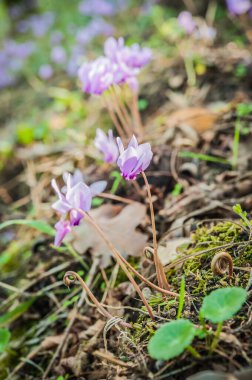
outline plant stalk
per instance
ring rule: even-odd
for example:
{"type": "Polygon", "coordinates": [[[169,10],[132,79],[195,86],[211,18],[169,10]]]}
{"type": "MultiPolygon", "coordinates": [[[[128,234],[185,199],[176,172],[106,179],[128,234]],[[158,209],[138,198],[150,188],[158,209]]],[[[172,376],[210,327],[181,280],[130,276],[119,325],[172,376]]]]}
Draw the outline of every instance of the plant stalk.
{"type": "Polygon", "coordinates": [[[154,261],[157,277],[159,287],[162,288],[169,290],[170,288],[167,280],[166,277],[163,266],[158,256],[158,249],[157,240],[156,229],[155,220],[154,209],[151,194],[150,187],[146,176],[144,172],[142,170],[142,175],[144,179],[145,184],[147,191],[149,202],[150,209],[151,219],[153,238],[153,249],[154,249],[153,253],[154,261]]]}
{"type": "Polygon", "coordinates": [[[218,343],[219,339],[223,324],[223,322],[219,322],[217,326],[217,327],[214,339],[213,339],[210,349],[210,354],[214,351],[218,343]]]}

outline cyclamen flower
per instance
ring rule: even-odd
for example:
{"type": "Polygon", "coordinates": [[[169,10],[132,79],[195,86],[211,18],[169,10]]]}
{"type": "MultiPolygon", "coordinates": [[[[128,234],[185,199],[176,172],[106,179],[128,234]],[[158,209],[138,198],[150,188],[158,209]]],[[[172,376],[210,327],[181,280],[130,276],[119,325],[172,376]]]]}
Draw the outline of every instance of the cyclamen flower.
{"type": "MultiPolygon", "coordinates": [[[[146,65],[150,61],[152,54],[151,49],[147,48],[141,48],[139,44],[134,44],[130,46],[125,46],[124,41],[122,37],[117,40],[113,37],[109,37],[106,41],[104,45],[104,53],[111,61],[120,65],[129,72],[129,70],[134,69],[139,69],[146,65]]],[[[133,72],[133,74],[138,73],[138,71],[133,72]]]]}
{"type": "Polygon", "coordinates": [[[178,19],[178,23],[181,28],[189,35],[192,34],[196,27],[196,24],[191,13],[187,11],[183,11],[179,14],[178,19]]]}
{"type": "Polygon", "coordinates": [[[92,197],[98,194],[104,190],[106,186],[106,181],[101,181],[94,183],[90,186],[86,185],[83,181],[79,181],[80,177],[76,178],[72,177],[68,172],[64,175],[66,182],[66,189],[62,191],[62,189],[60,190],[54,178],[51,184],[59,199],[52,205],[52,208],[60,213],[63,217],[55,226],[56,230],[55,245],[59,245],[62,241],[66,235],[71,229],[71,227],[79,225],[84,216],[81,211],[86,212],[90,210],[92,201],[92,197]]]}
{"type": "Polygon", "coordinates": [[[123,75],[118,66],[118,65],[112,63],[108,58],[104,57],[100,57],[92,62],[88,63],[84,63],[80,68],[78,72],[78,75],[81,82],[83,91],[91,94],[95,94],[99,95],[109,88],[112,84],[121,82],[123,78],[123,75]]]}
{"type": "Polygon", "coordinates": [[[114,137],[113,138],[113,134],[112,130],[108,130],[108,137],[101,129],[97,129],[96,134],[96,139],[95,137],[94,143],[97,149],[103,153],[104,157],[104,161],[108,163],[112,163],[116,162],[117,159],[119,154],[118,147],[114,137]]]}
{"type": "Polygon", "coordinates": [[[56,233],[54,243],[55,246],[60,246],[62,242],[65,237],[71,230],[70,222],[67,220],[60,219],[62,220],[58,221],[55,225],[56,233]]]}
{"type": "Polygon", "coordinates": [[[131,88],[137,92],[138,84],[136,77],[142,67],[148,63],[151,57],[151,50],[147,48],[141,48],[137,43],[129,47],[124,45],[124,39],[120,38],[117,40],[111,37],[105,42],[104,47],[105,57],[103,56],[90,63],[84,63],[79,70],[79,78],[83,86],[82,88],[84,92],[100,95],[112,85],[115,84],[128,83],[131,88]]]}
{"type": "Polygon", "coordinates": [[[117,141],[120,155],[117,161],[117,163],[121,171],[122,176],[127,180],[134,180],[142,171],[146,170],[150,163],[153,155],[150,144],[146,143],[138,145],[137,138],[133,134],[133,136],[128,145],[128,149],[124,149],[123,143],[118,136],[117,141]]]}
{"type": "Polygon", "coordinates": [[[252,5],[250,0],[226,0],[227,4],[227,7],[231,15],[240,15],[246,13],[251,7],[252,9],[252,5]]]}

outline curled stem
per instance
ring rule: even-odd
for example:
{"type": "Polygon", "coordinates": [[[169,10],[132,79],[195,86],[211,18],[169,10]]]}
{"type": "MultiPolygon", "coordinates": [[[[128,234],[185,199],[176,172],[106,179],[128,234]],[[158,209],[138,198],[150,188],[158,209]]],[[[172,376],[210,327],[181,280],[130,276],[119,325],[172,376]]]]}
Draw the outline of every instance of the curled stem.
{"type": "MultiPolygon", "coordinates": [[[[87,285],[84,281],[76,272],[72,271],[67,271],[64,276],[64,280],[63,280],[66,286],[68,287],[77,280],[78,280],[82,287],[88,295],[101,314],[105,317],[109,319],[113,319],[114,317],[104,308],[93,294],[89,287],[87,285]]],[[[120,321],[120,324],[124,327],[131,328],[131,325],[123,321],[120,321]]]]}
{"type": "Polygon", "coordinates": [[[146,176],[144,172],[142,170],[142,175],[144,180],[147,191],[149,202],[151,218],[152,229],[153,239],[153,254],[155,266],[157,277],[159,287],[162,288],[169,290],[169,285],[166,278],[163,266],[158,256],[158,251],[157,238],[155,220],[154,209],[151,194],[150,187],[146,176]]]}
{"type": "Polygon", "coordinates": [[[228,252],[222,251],[224,252],[220,252],[215,255],[214,256],[211,262],[211,270],[212,270],[214,274],[221,275],[225,274],[228,271],[230,279],[233,275],[233,260],[231,256],[228,252]]]}

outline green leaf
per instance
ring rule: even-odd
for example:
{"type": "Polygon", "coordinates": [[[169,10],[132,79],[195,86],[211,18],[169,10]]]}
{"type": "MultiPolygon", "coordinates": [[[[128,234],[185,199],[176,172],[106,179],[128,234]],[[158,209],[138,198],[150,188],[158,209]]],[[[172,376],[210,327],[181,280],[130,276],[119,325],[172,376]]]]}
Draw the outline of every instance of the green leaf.
{"type": "Polygon", "coordinates": [[[226,287],[228,288],[218,289],[212,292],[204,298],[200,313],[204,318],[209,320],[214,323],[219,323],[229,319],[235,315],[240,309],[246,300],[247,294],[246,290],[242,288],[238,287],[226,287]]]}
{"type": "Polygon", "coordinates": [[[183,319],[179,319],[165,324],[159,328],[151,339],[148,345],[148,351],[150,356],[155,359],[162,360],[167,360],[175,357],[181,354],[184,350],[184,349],[190,345],[194,338],[196,329],[192,323],[188,320],[183,319]]]}
{"type": "Polygon", "coordinates": [[[2,328],[0,328],[0,353],[3,353],[5,350],[10,340],[11,335],[8,329],[2,328]]]}
{"type": "Polygon", "coordinates": [[[32,304],[35,300],[36,298],[33,297],[27,301],[24,302],[20,304],[15,308],[8,312],[4,314],[0,317],[0,326],[4,326],[7,325],[15,320],[27,311],[32,304]]]}
{"type": "Polygon", "coordinates": [[[50,225],[43,221],[35,220],[30,220],[17,219],[13,220],[9,220],[4,222],[0,224],[0,230],[8,227],[12,225],[24,225],[29,227],[34,228],[42,232],[51,236],[53,236],[55,235],[55,231],[54,230],[50,225]]]}

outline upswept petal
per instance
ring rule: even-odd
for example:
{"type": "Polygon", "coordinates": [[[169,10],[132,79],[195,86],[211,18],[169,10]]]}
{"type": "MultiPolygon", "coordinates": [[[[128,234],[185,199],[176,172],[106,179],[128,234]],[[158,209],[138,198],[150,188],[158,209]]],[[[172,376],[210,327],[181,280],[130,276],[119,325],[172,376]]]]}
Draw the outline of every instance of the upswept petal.
{"type": "Polygon", "coordinates": [[[98,181],[90,185],[90,188],[92,196],[98,195],[98,194],[102,193],[105,189],[107,185],[107,181],[98,181]]]}

